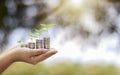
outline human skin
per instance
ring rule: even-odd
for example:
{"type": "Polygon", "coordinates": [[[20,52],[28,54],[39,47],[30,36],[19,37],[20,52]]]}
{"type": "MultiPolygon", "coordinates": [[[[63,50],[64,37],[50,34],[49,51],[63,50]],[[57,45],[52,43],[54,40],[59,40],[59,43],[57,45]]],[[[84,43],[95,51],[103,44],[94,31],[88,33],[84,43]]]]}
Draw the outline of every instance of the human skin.
{"type": "Polygon", "coordinates": [[[44,49],[38,50],[33,50],[28,48],[24,48],[16,47],[11,49],[10,49],[0,55],[0,74],[4,71],[12,64],[15,62],[23,62],[35,65],[36,64],[44,60],[57,53],[58,52],[54,49],[49,50],[49,51],[44,49]]]}

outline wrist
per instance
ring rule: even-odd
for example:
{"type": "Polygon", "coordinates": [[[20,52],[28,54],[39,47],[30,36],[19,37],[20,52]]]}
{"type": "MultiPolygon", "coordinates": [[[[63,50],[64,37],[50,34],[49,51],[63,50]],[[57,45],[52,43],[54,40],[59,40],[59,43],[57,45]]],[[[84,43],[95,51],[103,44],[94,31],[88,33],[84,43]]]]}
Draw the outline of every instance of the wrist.
{"type": "Polygon", "coordinates": [[[13,63],[17,61],[18,61],[18,57],[16,53],[13,51],[11,51],[6,54],[6,55],[8,59],[11,63],[13,63]]]}
{"type": "Polygon", "coordinates": [[[2,62],[2,64],[6,64],[4,63],[10,64],[14,63],[14,61],[11,55],[9,54],[11,53],[6,52],[4,53],[2,53],[0,57],[0,62],[2,62]]]}

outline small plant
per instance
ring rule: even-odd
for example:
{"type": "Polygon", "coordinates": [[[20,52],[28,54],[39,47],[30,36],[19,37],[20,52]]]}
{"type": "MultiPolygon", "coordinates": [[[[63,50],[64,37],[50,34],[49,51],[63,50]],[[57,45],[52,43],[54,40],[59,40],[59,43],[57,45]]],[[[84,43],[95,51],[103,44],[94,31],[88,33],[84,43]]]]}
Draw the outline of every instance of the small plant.
{"type": "Polygon", "coordinates": [[[33,42],[34,37],[35,38],[37,38],[39,37],[32,34],[29,34],[29,36],[32,42],[33,42]]]}
{"type": "Polygon", "coordinates": [[[18,40],[20,41],[16,41],[20,44],[21,47],[25,47],[25,46],[24,42],[25,44],[24,40],[18,40]]]}
{"type": "Polygon", "coordinates": [[[44,28],[42,29],[46,31],[46,35],[48,38],[48,29],[56,25],[54,24],[39,24],[44,28]]]}
{"type": "Polygon", "coordinates": [[[38,38],[40,38],[40,36],[43,31],[43,29],[35,29],[35,31],[38,35],[38,38]]]}
{"type": "Polygon", "coordinates": [[[24,40],[19,40],[18,43],[21,44],[21,47],[27,47],[31,49],[35,49],[36,48],[37,49],[44,48],[49,50],[50,48],[50,38],[48,34],[49,27],[50,28],[54,26],[56,25],[54,24],[40,24],[42,27],[42,29],[35,29],[35,31],[37,34],[38,35],[29,34],[29,35],[31,42],[29,42],[26,44],[24,44],[24,40]],[[46,37],[45,37],[42,39],[41,40],[40,37],[41,33],[45,30],[46,32],[46,37]],[[32,41],[36,38],[38,38],[40,39],[36,39],[36,42],[32,41]]]}
{"type": "Polygon", "coordinates": [[[23,44],[24,42],[24,40],[23,40],[16,41],[20,44],[23,44]]]}

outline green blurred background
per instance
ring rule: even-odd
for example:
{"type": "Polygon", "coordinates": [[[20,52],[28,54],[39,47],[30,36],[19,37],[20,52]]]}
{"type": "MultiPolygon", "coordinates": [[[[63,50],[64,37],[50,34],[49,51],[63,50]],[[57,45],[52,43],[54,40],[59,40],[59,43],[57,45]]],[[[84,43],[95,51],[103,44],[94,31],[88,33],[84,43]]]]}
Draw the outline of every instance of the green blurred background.
{"type": "Polygon", "coordinates": [[[96,64],[82,65],[75,63],[55,63],[57,64],[47,66],[42,64],[35,65],[35,66],[27,64],[21,63],[14,63],[9,69],[5,71],[2,75],[120,75],[119,69],[120,71],[120,69],[115,67],[116,66],[110,65],[100,64],[96,64]]]}
{"type": "MultiPolygon", "coordinates": [[[[2,75],[120,75],[120,71],[119,73],[120,67],[120,31],[120,0],[0,0],[0,49],[1,53],[10,48],[16,45],[18,40],[25,40],[26,44],[29,40],[28,34],[33,33],[31,34],[36,34],[34,31],[35,28],[42,28],[38,26],[42,23],[50,24],[49,23],[55,24],[57,25],[49,30],[49,35],[51,39],[51,47],[55,48],[58,50],[58,54],[41,63],[37,65],[32,65],[24,63],[15,63],[8,68],[2,75]]],[[[45,37],[44,33],[40,36],[45,37]]]]}

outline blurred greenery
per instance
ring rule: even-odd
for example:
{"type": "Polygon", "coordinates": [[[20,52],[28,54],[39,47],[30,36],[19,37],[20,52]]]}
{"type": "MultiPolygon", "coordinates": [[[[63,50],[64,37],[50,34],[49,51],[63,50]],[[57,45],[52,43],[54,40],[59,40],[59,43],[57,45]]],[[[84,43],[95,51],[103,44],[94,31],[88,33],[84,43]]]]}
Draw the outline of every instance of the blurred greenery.
{"type": "Polygon", "coordinates": [[[107,7],[111,7],[114,8],[115,12],[119,14],[116,15],[119,15],[120,0],[103,0],[105,1],[97,0],[85,0],[84,5],[80,7],[76,8],[74,7],[74,3],[72,7],[68,5],[69,1],[63,0],[58,0],[58,4],[55,4],[54,1],[52,0],[51,1],[37,0],[0,0],[0,34],[4,34],[1,36],[0,35],[1,40],[0,41],[0,49],[3,50],[5,48],[9,41],[9,36],[11,35],[12,31],[18,28],[25,28],[31,30],[29,31],[33,31],[40,23],[49,23],[51,22],[64,27],[73,25],[72,30],[73,28],[72,35],[70,34],[71,39],[79,35],[80,35],[88,40],[90,39],[88,38],[92,36],[94,37],[101,38],[102,34],[110,34],[115,33],[119,34],[119,32],[120,32],[117,24],[115,24],[117,17],[114,17],[112,20],[110,17],[108,9],[110,9],[107,7]],[[100,26],[104,27],[100,31],[93,35],[94,32],[89,31],[82,22],[83,21],[80,21],[81,16],[83,16],[85,12],[92,13],[90,12],[94,13],[92,14],[95,19],[95,21],[100,25],[96,25],[96,26],[100,26]],[[53,1],[53,8],[50,7],[52,6],[48,6],[48,2],[52,3],[51,2],[53,1]],[[114,5],[109,5],[109,3],[112,4],[114,5]],[[56,5],[55,7],[54,4],[56,5]]]}
{"type": "MultiPolygon", "coordinates": [[[[9,37],[11,35],[12,31],[18,28],[23,28],[31,30],[31,31],[41,23],[49,23],[52,21],[53,24],[54,22],[58,25],[61,25],[62,27],[71,26],[72,28],[72,30],[65,36],[66,39],[69,35],[67,35],[70,34],[71,39],[70,40],[77,36],[78,38],[80,34],[83,39],[85,43],[86,39],[91,41],[92,40],[88,38],[95,37],[92,41],[93,43],[96,39],[95,45],[97,41],[99,44],[99,40],[101,37],[102,36],[106,34],[110,34],[117,33],[118,35],[118,37],[120,37],[120,27],[115,23],[118,17],[110,18],[109,12],[108,9],[110,10],[111,9],[107,7],[112,7],[112,10],[116,10],[115,11],[116,14],[117,12],[117,16],[120,15],[120,0],[84,0],[86,1],[83,6],[79,8],[74,8],[73,6],[69,6],[66,4],[70,1],[64,0],[58,0],[60,1],[57,6],[56,6],[53,8],[49,8],[49,6],[47,6],[47,0],[46,1],[42,0],[33,0],[33,3],[34,4],[29,4],[29,1],[31,2],[32,0],[0,0],[0,39],[1,37],[0,44],[0,51],[4,49],[10,40],[9,37]],[[102,29],[96,33],[93,32],[88,29],[88,31],[86,26],[82,22],[80,18],[86,13],[91,13],[95,19],[95,22],[99,24],[97,25],[103,28],[102,29]],[[108,2],[103,2],[106,1],[108,2]]],[[[120,69],[112,65],[97,64],[91,65],[93,64],[85,65],[74,63],[58,63],[48,66],[47,66],[43,64],[39,64],[34,66],[29,64],[21,63],[15,63],[9,67],[2,75],[120,75],[119,69],[120,71],[120,69]]],[[[120,38],[119,38],[118,42],[120,43],[120,38]]],[[[120,45],[118,43],[118,47],[120,45]]],[[[53,0],[49,1],[50,2],[53,0]]],[[[114,11],[111,12],[113,12],[114,14],[114,11]]]]}
{"type": "MultiPolygon", "coordinates": [[[[8,43],[9,42],[8,38],[9,40],[9,36],[10,36],[12,31],[18,28],[23,28],[30,29],[32,32],[34,28],[37,27],[38,23],[39,22],[40,22],[45,19],[47,14],[44,10],[46,8],[46,4],[43,2],[42,1],[40,2],[37,0],[33,0],[37,3],[29,5],[25,4],[25,2],[23,2],[27,0],[0,0],[0,32],[2,32],[3,36],[2,40],[0,40],[0,49],[3,50],[4,50],[4,49],[8,43]],[[32,10],[30,9],[37,10],[39,11],[37,12],[33,12],[33,14],[37,13],[38,14],[30,17],[29,17],[28,13],[29,13],[28,11],[32,10]],[[39,13],[40,10],[40,15],[39,13]]],[[[29,3],[29,0],[28,1],[29,3]]]]}
{"type": "Polygon", "coordinates": [[[112,65],[98,64],[93,64],[83,65],[76,63],[58,63],[51,65],[47,65],[47,66],[43,64],[39,64],[34,66],[29,64],[23,63],[15,63],[9,67],[2,75],[120,75],[119,69],[120,71],[120,69],[112,65]]]}

